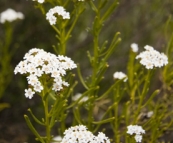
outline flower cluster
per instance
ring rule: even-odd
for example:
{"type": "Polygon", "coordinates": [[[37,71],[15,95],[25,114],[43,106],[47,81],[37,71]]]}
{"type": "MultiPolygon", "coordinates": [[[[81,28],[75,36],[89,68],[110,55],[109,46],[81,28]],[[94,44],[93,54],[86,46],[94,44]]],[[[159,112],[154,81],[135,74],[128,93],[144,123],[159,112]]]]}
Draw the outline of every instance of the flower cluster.
{"type": "Polygon", "coordinates": [[[61,143],[77,143],[75,142],[82,143],[110,143],[109,138],[108,140],[108,136],[107,138],[104,133],[100,132],[99,132],[98,136],[94,136],[90,131],[88,131],[86,127],[82,125],[78,125],[80,126],[75,126],[70,128],[66,130],[65,130],[64,134],[65,136],[63,138],[61,143]]]}
{"type": "Polygon", "coordinates": [[[134,53],[138,52],[138,48],[139,50],[138,45],[139,44],[133,43],[132,43],[131,46],[131,48],[134,53]]]}
{"type": "Polygon", "coordinates": [[[62,16],[63,19],[70,19],[70,15],[68,11],[67,13],[64,8],[61,6],[57,6],[49,10],[46,14],[46,19],[49,21],[50,25],[55,25],[56,23],[57,18],[56,17],[55,15],[57,14],[58,16],[62,16]]]}
{"type": "Polygon", "coordinates": [[[140,63],[143,65],[148,69],[153,69],[155,67],[161,67],[168,64],[168,60],[167,56],[163,53],[159,53],[158,51],[154,50],[154,48],[150,46],[146,45],[144,48],[147,50],[143,52],[142,52],[138,55],[137,55],[136,59],[139,59],[140,57],[141,61],[140,59],[140,63]]]}
{"type": "MultiPolygon", "coordinates": [[[[39,3],[44,3],[45,0],[37,0],[38,2],[39,3]]],[[[32,0],[35,1],[36,1],[36,0],[32,0]]]]}
{"type": "Polygon", "coordinates": [[[126,82],[128,78],[127,79],[127,75],[122,72],[116,72],[113,74],[113,78],[116,79],[121,79],[119,80],[124,79],[124,82],[126,82]]]}
{"type": "Polygon", "coordinates": [[[34,93],[36,92],[40,93],[43,89],[43,87],[41,81],[42,80],[47,80],[52,83],[51,84],[50,88],[56,92],[62,90],[63,88],[63,86],[67,86],[70,85],[61,78],[65,75],[66,75],[66,70],[76,68],[76,64],[69,58],[61,55],[57,56],[53,54],[46,52],[45,51],[41,49],[34,48],[29,51],[29,52],[25,54],[24,59],[24,60],[19,63],[16,67],[14,71],[15,74],[19,73],[22,74],[26,74],[27,76],[27,80],[30,87],[29,89],[25,89],[25,96],[31,99],[32,98],[34,93]],[[48,79],[44,77],[46,77],[46,75],[48,75],[48,79]]]}
{"type": "Polygon", "coordinates": [[[128,129],[127,133],[131,135],[135,134],[135,138],[136,142],[141,142],[142,140],[142,135],[140,134],[145,134],[145,130],[143,130],[141,126],[135,125],[130,125],[127,127],[128,129]]]}
{"type": "Polygon", "coordinates": [[[11,22],[17,19],[24,19],[24,15],[20,12],[17,12],[10,8],[4,11],[0,14],[0,23],[5,23],[6,21],[11,22]]]}

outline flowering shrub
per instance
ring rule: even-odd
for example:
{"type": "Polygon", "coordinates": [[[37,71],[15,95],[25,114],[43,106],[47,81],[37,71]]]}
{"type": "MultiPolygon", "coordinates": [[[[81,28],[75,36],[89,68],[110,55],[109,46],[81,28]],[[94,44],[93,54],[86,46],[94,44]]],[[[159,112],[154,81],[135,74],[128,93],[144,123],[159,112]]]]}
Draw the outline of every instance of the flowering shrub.
{"type": "MultiPolygon", "coordinates": [[[[25,75],[29,86],[25,90],[25,97],[33,100],[35,95],[39,95],[42,105],[44,113],[43,117],[40,117],[29,108],[28,110],[34,121],[45,128],[45,134],[40,133],[36,128],[28,115],[24,115],[27,125],[36,137],[36,140],[42,143],[48,143],[57,141],[63,143],[105,143],[114,142],[118,143],[149,142],[160,142],[160,138],[163,136],[163,132],[171,130],[173,125],[171,108],[172,104],[164,104],[162,100],[167,96],[172,85],[171,77],[172,79],[171,45],[163,54],[151,47],[147,45],[143,48],[146,50],[138,54],[140,50],[140,44],[132,43],[129,47],[129,61],[128,59],[126,74],[122,72],[114,72],[121,69],[116,69],[111,75],[112,79],[108,82],[104,79],[108,67],[114,69],[108,63],[109,59],[113,54],[119,43],[121,42],[120,33],[117,31],[109,42],[104,38],[102,31],[106,22],[111,16],[119,3],[105,0],[96,1],[90,0],[69,0],[65,1],[61,0],[34,0],[33,4],[41,11],[44,17],[55,32],[57,43],[53,45],[54,53],[47,52],[42,49],[34,48],[29,51],[14,69],[15,74],[19,73],[25,75]],[[72,45],[68,43],[71,37],[79,37],[78,33],[72,33],[75,29],[75,27],[80,29],[78,21],[80,17],[85,17],[85,10],[91,11],[94,18],[87,29],[92,38],[92,48],[87,51],[88,61],[91,68],[86,76],[80,65],[84,65],[80,59],[74,61],[70,58],[66,56],[68,48],[72,48],[72,45]],[[154,87],[151,88],[153,75],[159,74],[160,86],[158,89],[154,87]],[[75,71],[69,71],[77,67],[77,74],[75,78],[75,71]],[[58,128],[58,133],[52,132],[53,128],[58,128]],[[78,84],[83,87],[78,91],[76,85],[78,84]]],[[[1,13],[2,23],[6,21],[12,21],[15,19],[8,19],[8,15],[1,13]]],[[[15,17],[23,19],[22,15],[15,17]]],[[[124,61],[118,64],[126,64],[124,61]]],[[[84,52],[79,54],[83,56],[84,52]]]]}

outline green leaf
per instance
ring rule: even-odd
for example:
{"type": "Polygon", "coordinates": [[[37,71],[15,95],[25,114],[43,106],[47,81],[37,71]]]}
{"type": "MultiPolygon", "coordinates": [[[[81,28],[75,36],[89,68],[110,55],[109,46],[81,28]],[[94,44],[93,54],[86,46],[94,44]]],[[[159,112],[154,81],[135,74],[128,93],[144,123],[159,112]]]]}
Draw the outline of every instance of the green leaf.
{"type": "Polygon", "coordinates": [[[84,87],[88,90],[89,89],[84,80],[81,74],[79,64],[77,67],[77,71],[81,82],[84,87]]]}
{"type": "Polygon", "coordinates": [[[102,124],[110,122],[116,119],[114,118],[116,117],[114,117],[104,120],[96,122],[91,122],[94,124],[102,124]]]}
{"type": "Polygon", "coordinates": [[[117,1],[117,0],[109,7],[109,8],[103,16],[101,20],[101,21],[105,21],[112,13],[119,4],[117,1]]]}
{"type": "Polygon", "coordinates": [[[35,121],[41,125],[45,125],[45,124],[36,118],[32,112],[31,109],[28,109],[28,110],[35,121]]]}
{"type": "Polygon", "coordinates": [[[82,123],[81,120],[82,122],[81,117],[79,112],[79,108],[77,107],[76,106],[73,110],[74,116],[76,120],[78,123],[78,124],[82,124],[82,123]]]}
{"type": "Polygon", "coordinates": [[[107,97],[109,93],[121,82],[123,81],[121,80],[117,80],[107,91],[98,98],[95,100],[97,101],[102,99],[106,97],[106,95],[107,97]]]}
{"type": "Polygon", "coordinates": [[[99,4],[98,8],[101,9],[105,6],[108,0],[99,0],[99,4]]]}
{"type": "Polygon", "coordinates": [[[142,107],[143,108],[144,107],[149,103],[150,103],[151,100],[157,95],[159,95],[157,94],[161,91],[159,90],[155,90],[148,100],[146,102],[142,107]]]}
{"type": "Polygon", "coordinates": [[[27,124],[30,129],[39,140],[40,141],[42,142],[40,143],[45,143],[45,142],[36,130],[32,124],[28,116],[26,115],[24,115],[25,120],[27,124]]]}
{"type": "Polygon", "coordinates": [[[93,10],[94,11],[97,13],[98,13],[98,10],[92,1],[89,1],[89,3],[91,7],[93,10]]]}

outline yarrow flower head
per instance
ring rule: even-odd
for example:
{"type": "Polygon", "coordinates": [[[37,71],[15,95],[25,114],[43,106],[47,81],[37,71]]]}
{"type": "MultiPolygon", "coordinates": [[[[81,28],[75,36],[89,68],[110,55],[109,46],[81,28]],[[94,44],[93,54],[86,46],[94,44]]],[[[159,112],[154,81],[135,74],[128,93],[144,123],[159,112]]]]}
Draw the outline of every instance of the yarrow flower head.
{"type": "Polygon", "coordinates": [[[25,54],[24,59],[23,61],[19,62],[19,63],[15,68],[14,73],[16,74],[18,73],[27,75],[27,80],[30,87],[29,89],[25,89],[25,96],[30,99],[34,96],[32,95],[36,93],[34,92],[40,93],[43,89],[43,87],[40,79],[45,79],[46,74],[49,80],[46,82],[49,82],[50,88],[56,92],[62,90],[64,86],[65,87],[69,86],[70,85],[61,78],[65,75],[66,75],[66,71],[69,70],[73,69],[77,67],[75,63],[69,58],[61,55],[57,56],[48,52],[45,52],[45,51],[41,49],[34,48],[29,51],[29,52],[25,54]],[[51,86],[50,84],[51,81],[51,86]]]}
{"type": "Polygon", "coordinates": [[[46,19],[49,21],[50,25],[55,25],[56,23],[57,18],[56,15],[60,16],[64,19],[70,19],[70,15],[68,11],[67,13],[64,8],[61,6],[57,6],[49,10],[46,14],[46,19]]]}
{"type": "Polygon", "coordinates": [[[141,126],[135,125],[130,125],[127,127],[128,129],[127,133],[131,135],[135,134],[135,137],[134,137],[136,141],[137,142],[141,142],[142,140],[142,134],[145,134],[145,130],[143,130],[141,126]]]}
{"type": "Polygon", "coordinates": [[[136,53],[137,51],[138,53],[138,44],[134,43],[132,43],[131,46],[132,51],[136,53]]]}
{"type": "Polygon", "coordinates": [[[124,79],[124,82],[126,82],[128,78],[127,79],[127,75],[122,72],[116,72],[113,74],[113,78],[116,79],[121,79],[119,80],[124,79]]]}
{"type": "Polygon", "coordinates": [[[100,132],[99,132],[98,136],[94,136],[90,131],[88,131],[86,127],[82,125],[78,125],[80,126],[75,126],[70,128],[66,130],[65,130],[64,134],[65,136],[63,138],[61,143],[77,143],[75,142],[82,143],[110,143],[109,138],[108,140],[108,136],[107,138],[104,133],[100,132]]]}
{"type": "Polygon", "coordinates": [[[153,48],[153,47],[147,45],[144,47],[146,50],[147,51],[141,52],[138,56],[137,54],[136,59],[141,59],[140,62],[143,65],[148,69],[153,69],[155,67],[161,67],[168,64],[168,58],[164,53],[160,53],[153,48]]]}
{"type": "Polygon", "coordinates": [[[24,17],[23,13],[19,12],[17,12],[14,10],[10,8],[6,9],[8,10],[3,11],[0,15],[0,23],[5,23],[6,21],[11,22],[18,19],[24,19],[24,17]]]}

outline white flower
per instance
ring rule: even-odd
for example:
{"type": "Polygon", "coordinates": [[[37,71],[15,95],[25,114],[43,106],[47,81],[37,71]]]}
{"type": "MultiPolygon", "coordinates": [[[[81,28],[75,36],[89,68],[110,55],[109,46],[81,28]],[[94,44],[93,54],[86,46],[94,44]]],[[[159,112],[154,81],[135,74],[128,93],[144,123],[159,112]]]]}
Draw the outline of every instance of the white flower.
{"type": "Polygon", "coordinates": [[[41,92],[43,89],[43,87],[40,82],[37,82],[34,86],[34,90],[37,92],[41,92]]]}
{"type": "Polygon", "coordinates": [[[81,143],[110,143],[109,139],[105,136],[106,135],[100,132],[98,135],[99,136],[95,136],[89,131],[88,131],[86,127],[82,125],[80,125],[78,126],[72,127],[66,130],[65,130],[64,134],[65,136],[63,138],[61,143],[78,143],[76,142],[81,143]]]}
{"type": "Polygon", "coordinates": [[[96,139],[97,143],[110,143],[109,138],[108,140],[108,136],[107,138],[104,133],[100,132],[99,133],[97,137],[96,135],[96,139]]]}
{"type": "MultiPolygon", "coordinates": [[[[25,54],[24,59],[23,61],[19,62],[19,64],[15,67],[14,72],[16,74],[18,73],[23,74],[27,74],[27,80],[29,85],[32,86],[32,90],[33,90],[38,93],[39,93],[43,90],[42,81],[43,79],[47,81],[45,82],[49,82],[50,88],[56,92],[60,91],[61,90],[65,87],[68,87],[69,85],[67,81],[66,83],[63,79],[63,76],[65,76],[67,70],[72,70],[70,69],[76,68],[76,64],[69,58],[64,56],[57,56],[53,54],[46,52],[43,50],[35,48],[34,48],[29,51],[29,52],[25,54]],[[66,63],[70,63],[68,65],[68,67],[66,63]],[[61,57],[60,59],[58,58],[61,57]]],[[[26,97],[32,97],[27,95],[26,97]]]]}
{"type": "Polygon", "coordinates": [[[134,43],[132,43],[131,46],[132,51],[136,53],[137,51],[138,53],[138,44],[134,43]]]}
{"type": "Polygon", "coordinates": [[[135,138],[136,142],[141,142],[142,138],[141,134],[145,134],[145,130],[143,130],[141,126],[135,125],[130,125],[127,127],[128,129],[127,133],[131,135],[135,134],[135,138]]]}
{"type": "Polygon", "coordinates": [[[57,18],[56,18],[55,14],[59,14],[57,15],[60,16],[64,19],[70,19],[70,15],[68,11],[67,13],[64,8],[61,6],[57,6],[49,10],[46,14],[46,19],[49,21],[50,25],[55,25],[56,23],[57,18]]]}
{"type": "Polygon", "coordinates": [[[43,73],[43,70],[40,68],[36,68],[34,75],[38,77],[41,77],[43,73]]]}
{"type": "Polygon", "coordinates": [[[17,12],[10,8],[6,10],[0,14],[0,23],[5,23],[6,21],[11,22],[17,19],[24,19],[24,15],[20,12],[17,12]]]}
{"type": "Polygon", "coordinates": [[[127,127],[128,129],[127,133],[131,135],[134,134],[142,134],[140,133],[144,134],[145,133],[145,129],[144,131],[141,126],[135,125],[130,125],[127,127]]]}
{"type": "Polygon", "coordinates": [[[26,98],[32,99],[31,98],[34,96],[32,95],[36,93],[34,92],[33,92],[31,88],[27,89],[25,89],[25,94],[26,98]]]}
{"type": "Polygon", "coordinates": [[[134,135],[136,136],[134,137],[136,141],[137,142],[141,142],[142,140],[142,136],[137,134],[138,135],[134,135]]]}
{"type": "Polygon", "coordinates": [[[64,81],[62,81],[62,85],[66,86],[67,88],[69,85],[69,83],[64,81]]]}
{"type": "Polygon", "coordinates": [[[150,46],[146,45],[144,48],[147,50],[143,52],[141,52],[138,56],[137,54],[136,59],[141,59],[140,62],[143,65],[148,69],[153,69],[155,67],[161,67],[168,64],[168,60],[167,56],[163,53],[159,53],[158,51],[154,50],[154,48],[150,46]]]}
{"type": "Polygon", "coordinates": [[[33,85],[33,86],[37,84],[39,81],[37,77],[38,76],[33,75],[35,74],[31,74],[27,77],[28,83],[28,84],[33,85]]]}
{"type": "Polygon", "coordinates": [[[116,72],[113,74],[113,78],[116,79],[121,79],[119,80],[124,79],[124,82],[126,82],[128,78],[127,79],[127,75],[122,72],[116,72]]]}
{"type": "Polygon", "coordinates": [[[62,83],[54,83],[53,86],[52,90],[56,91],[60,91],[62,88],[63,90],[62,83]]]}

